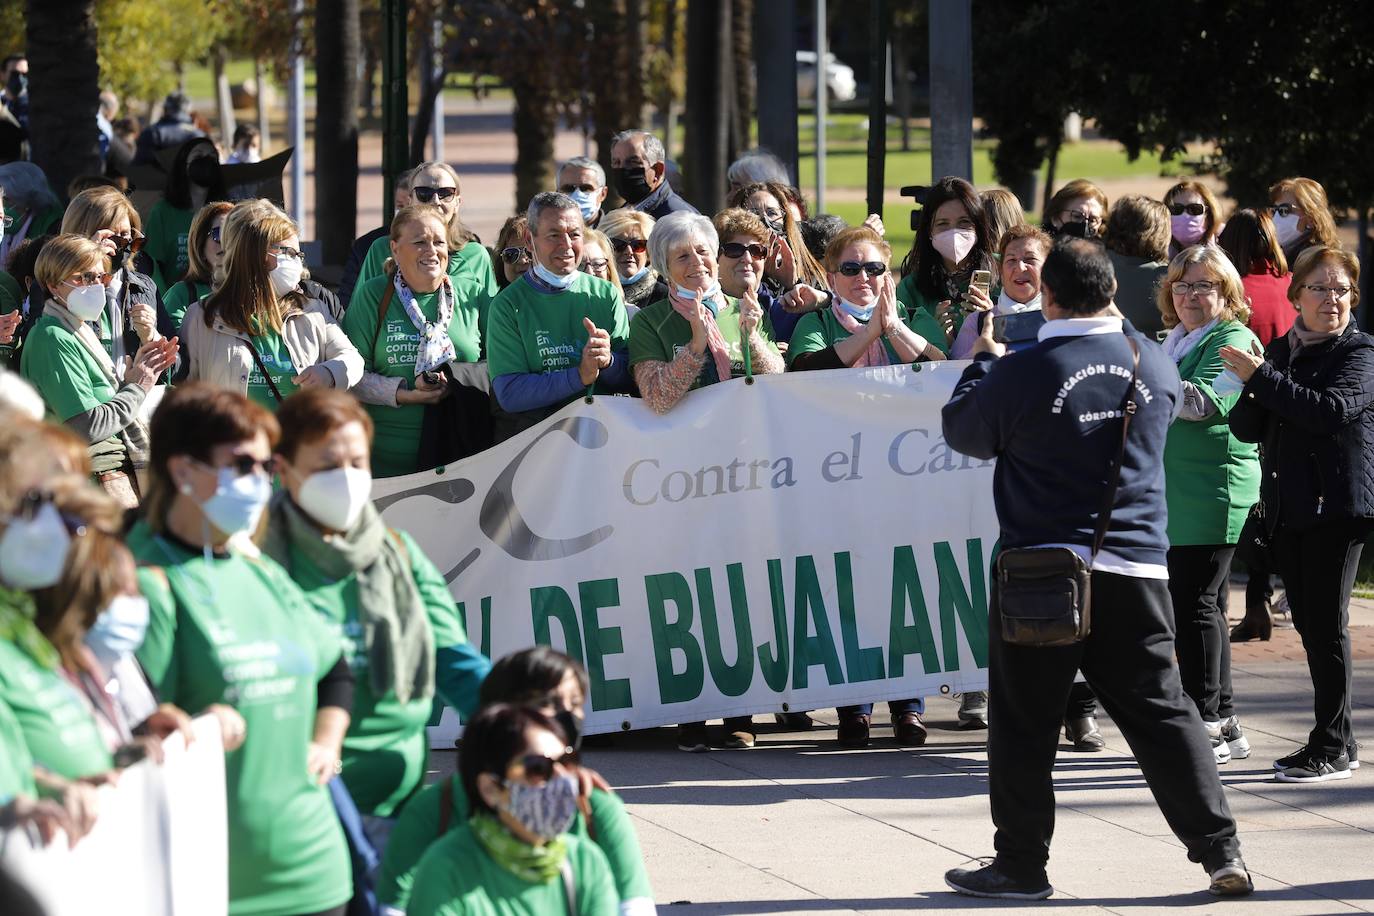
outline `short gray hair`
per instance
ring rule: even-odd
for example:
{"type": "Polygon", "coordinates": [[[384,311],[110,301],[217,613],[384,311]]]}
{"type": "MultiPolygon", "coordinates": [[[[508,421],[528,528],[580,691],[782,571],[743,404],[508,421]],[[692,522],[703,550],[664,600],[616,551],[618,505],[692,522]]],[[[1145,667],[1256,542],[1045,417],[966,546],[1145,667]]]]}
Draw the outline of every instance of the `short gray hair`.
{"type": "Polygon", "coordinates": [[[699,241],[706,242],[713,253],[719,249],[719,238],[711,219],[701,214],[687,211],[676,211],[657,221],[648,240],[650,263],[662,275],[669,276],[668,265],[672,253],[683,245],[699,241]]]}
{"type": "Polygon", "coordinates": [[[580,169],[589,169],[594,172],[599,187],[606,187],[606,177],[603,167],[594,159],[584,156],[577,156],[567,160],[560,165],[555,177],[561,184],[561,175],[564,170],[569,168],[580,169]]]}
{"type": "Polygon", "coordinates": [[[580,222],[582,217],[579,205],[569,196],[560,192],[542,192],[534,196],[530,202],[526,214],[529,230],[533,234],[538,231],[540,218],[544,212],[571,210],[577,213],[580,222]]]}
{"type": "Polygon", "coordinates": [[[50,188],[44,173],[37,165],[27,161],[16,161],[0,166],[0,190],[12,207],[41,211],[58,203],[57,197],[50,188]]]}
{"type": "Polygon", "coordinates": [[[730,184],[740,186],[756,183],[774,182],[786,186],[791,185],[791,180],[783,163],[777,156],[765,149],[757,148],[743,154],[730,165],[727,171],[727,179],[730,184]]]}
{"type": "Polygon", "coordinates": [[[624,142],[632,142],[638,137],[643,137],[643,153],[646,164],[651,165],[666,161],[665,149],[661,141],[649,131],[637,128],[621,131],[612,137],[612,146],[624,142]]]}

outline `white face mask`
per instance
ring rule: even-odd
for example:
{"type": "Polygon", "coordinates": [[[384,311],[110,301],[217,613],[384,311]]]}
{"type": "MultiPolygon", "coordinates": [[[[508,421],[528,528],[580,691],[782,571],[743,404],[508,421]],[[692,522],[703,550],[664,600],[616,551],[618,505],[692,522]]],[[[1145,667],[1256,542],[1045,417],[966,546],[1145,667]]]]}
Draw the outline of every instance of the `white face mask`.
{"type": "Polygon", "coordinates": [[[589,221],[596,215],[598,208],[595,192],[586,192],[579,189],[572,192],[567,196],[572,198],[577,204],[585,221],[589,221]]]}
{"type": "Polygon", "coordinates": [[[106,288],[103,284],[97,283],[91,285],[76,287],[70,287],[65,299],[64,304],[73,315],[83,322],[96,321],[106,308],[106,288]]]}
{"type": "Polygon", "coordinates": [[[295,289],[298,285],[302,276],[304,268],[303,260],[278,254],[277,259],[277,266],[270,271],[269,278],[275,295],[280,298],[295,289]]]}
{"type": "Polygon", "coordinates": [[[142,645],[149,623],[150,611],[147,599],[139,595],[120,594],[114,597],[109,604],[100,614],[84,639],[85,644],[105,667],[107,671],[124,657],[132,654],[142,645]]]}
{"type": "Polygon", "coordinates": [[[1273,221],[1278,242],[1281,247],[1285,247],[1298,239],[1302,234],[1298,227],[1300,216],[1297,212],[1284,215],[1273,215],[1273,221]]]}
{"type": "Polygon", "coordinates": [[[70,546],[71,537],[56,507],[50,502],[46,502],[29,518],[11,518],[4,533],[0,538],[0,581],[11,587],[27,591],[53,586],[61,578],[70,546]]]}
{"type": "Polygon", "coordinates": [[[950,229],[933,236],[931,241],[933,248],[946,259],[957,265],[961,263],[975,245],[977,238],[975,230],[971,229],[950,229]]]}
{"type": "Polygon", "coordinates": [[[344,532],[350,531],[361,515],[370,498],[372,478],[368,471],[351,467],[344,467],[317,472],[306,477],[300,488],[297,501],[301,509],[324,528],[344,532]]]}

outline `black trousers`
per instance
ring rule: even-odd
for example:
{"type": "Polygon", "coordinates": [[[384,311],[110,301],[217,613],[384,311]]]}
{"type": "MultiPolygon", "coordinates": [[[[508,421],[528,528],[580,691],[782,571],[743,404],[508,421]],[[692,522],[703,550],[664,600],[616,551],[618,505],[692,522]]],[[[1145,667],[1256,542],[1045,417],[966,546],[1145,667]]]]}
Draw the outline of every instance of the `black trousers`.
{"type": "Polygon", "coordinates": [[[1338,756],[1353,742],[1351,723],[1351,653],[1348,626],[1348,605],[1365,539],[1372,529],[1369,519],[1330,522],[1297,532],[1280,525],[1274,536],[1275,551],[1283,577],[1293,622],[1302,639],[1313,684],[1315,724],[1309,735],[1308,746],[1329,756],[1338,756]]]}
{"type": "Polygon", "coordinates": [[[1074,682],[1071,686],[1065,706],[1064,716],[1065,720],[1073,720],[1096,715],[1097,698],[1092,688],[1088,683],[1080,682],[1074,682]]]}
{"type": "Polygon", "coordinates": [[[1227,805],[1210,744],[1195,707],[1183,693],[1174,655],[1173,615],[1166,581],[1095,572],[1092,577],[1092,630],[1081,644],[1056,648],[1032,648],[1008,645],[1001,640],[1001,618],[995,588],[990,607],[990,705],[997,712],[990,720],[988,737],[991,805],[998,865],[1011,876],[1038,878],[1048,859],[1055,818],[1052,776],[1061,715],[1075,670],[1081,669],[1106,709],[1123,733],[1168,824],[1184,844],[1192,861],[1210,863],[1239,852],[1236,826],[1227,805]]]}
{"type": "Polygon", "coordinates": [[[1177,659],[1184,692],[1193,700],[1204,722],[1223,720],[1234,714],[1232,701],[1231,656],[1227,615],[1231,563],[1236,549],[1234,545],[1198,546],[1172,546],[1167,553],[1169,584],[1175,622],[1177,659]]]}

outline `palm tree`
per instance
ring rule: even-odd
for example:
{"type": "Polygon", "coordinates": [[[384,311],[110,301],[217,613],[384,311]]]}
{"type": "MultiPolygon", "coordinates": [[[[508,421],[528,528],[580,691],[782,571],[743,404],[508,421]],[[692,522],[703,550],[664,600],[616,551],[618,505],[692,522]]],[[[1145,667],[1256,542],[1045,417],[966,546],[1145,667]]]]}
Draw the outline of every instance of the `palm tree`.
{"type": "Polygon", "coordinates": [[[318,0],[315,25],[317,109],[315,127],[316,238],[321,242],[323,263],[342,264],[347,260],[356,229],[358,162],[358,65],[360,57],[360,27],[359,0],[318,0]]]}
{"type": "Polygon", "coordinates": [[[98,134],[96,125],[99,91],[99,74],[94,0],[26,0],[27,54],[30,68],[29,119],[31,158],[45,173],[52,189],[62,196],[71,178],[99,172],[98,134]]]}

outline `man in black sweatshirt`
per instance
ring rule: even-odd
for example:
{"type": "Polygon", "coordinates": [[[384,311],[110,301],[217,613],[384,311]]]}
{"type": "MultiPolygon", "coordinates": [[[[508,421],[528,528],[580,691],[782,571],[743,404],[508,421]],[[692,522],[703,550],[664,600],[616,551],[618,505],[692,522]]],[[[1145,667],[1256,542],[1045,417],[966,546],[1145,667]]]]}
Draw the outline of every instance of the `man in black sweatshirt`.
{"type": "Polygon", "coordinates": [[[997,458],[993,490],[1003,547],[1068,546],[1088,561],[1099,512],[1121,442],[1122,407],[1134,365],[1128,334],[1139,350],[1135,405],[1108,533],[1092,564],[1092,629],[1085,641],[1069,646],[1043,649],[1004,643],[995,587],[990,609],[990,794],[997,856],[986,868],[950,870],[945,881],[958,893],[987,897],[1042,900],[1053,892],[1045,871],[1054,822],[1053,770],[1060,719],[1075,671],[1080,668],[1127,739],[1160,808],[1192,860],[1204,865],[1213,894],[1238,897],[1252,890],[1207,734],[1191,701],[1184,695],[1175,660],[1173,611],[1168,590],[1164,452],[1167,431],[1178,410],[1180,379],[1170,358],[1120,317],[1112,305],[1116,284],[1111,264],[1099,243],[1074,239],[1055,246],[1042,267],[1042,292],[1045,317],[1037,345],[1003,357],[1004,348],[985,333],[943,413],[943,433],[951,448],[979,459],[997,458]]]}

